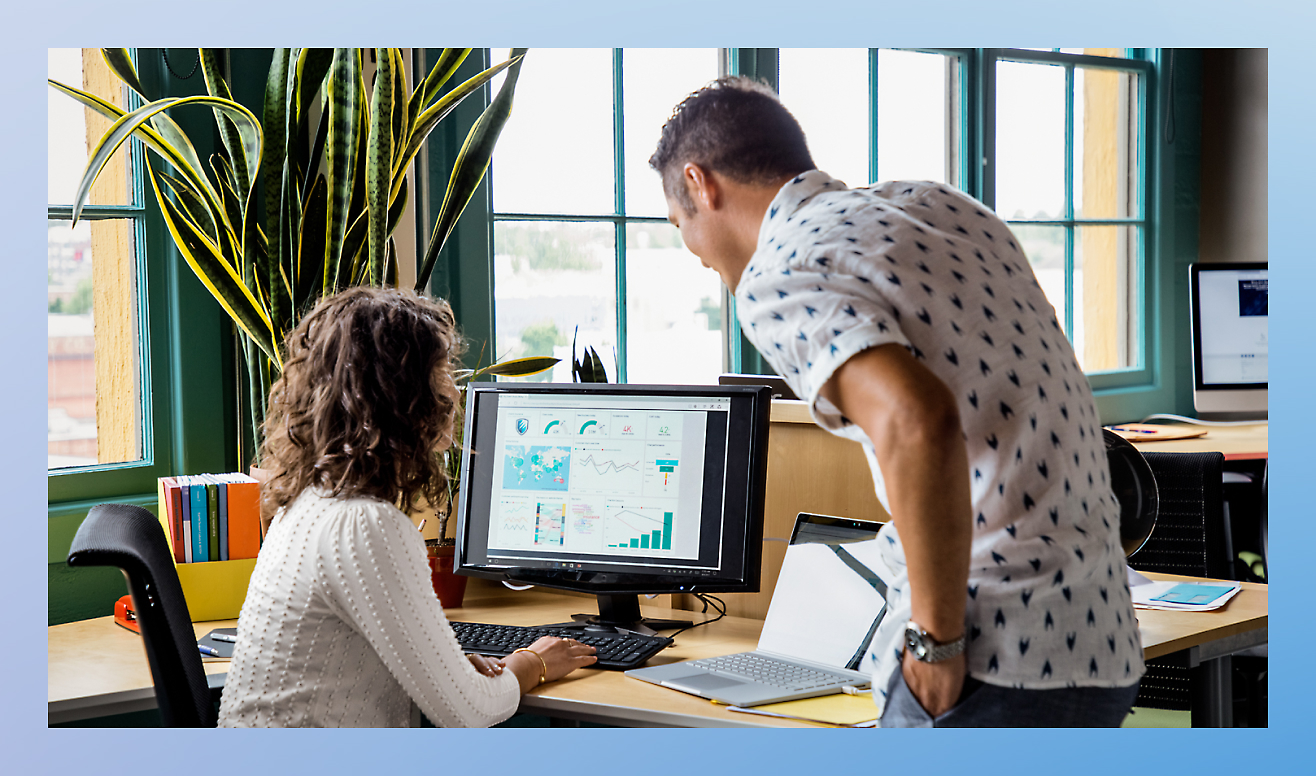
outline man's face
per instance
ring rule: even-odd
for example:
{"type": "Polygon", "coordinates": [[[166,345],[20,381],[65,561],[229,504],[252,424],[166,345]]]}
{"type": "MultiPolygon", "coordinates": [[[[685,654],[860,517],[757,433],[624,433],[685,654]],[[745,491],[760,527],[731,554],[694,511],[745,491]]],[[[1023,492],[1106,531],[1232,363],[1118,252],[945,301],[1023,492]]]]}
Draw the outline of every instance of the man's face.
{"type": "Polygon", "coordinates": [[[669,222],[678,228],[686,248],[701,260],[704,267],[711,267],[707,256],[708,248],[704,227],[706,218],[701,218],[697,210],[692,213],[686,210],[685,206],[678,200],[670,195],[666,195],[669,222]]]}

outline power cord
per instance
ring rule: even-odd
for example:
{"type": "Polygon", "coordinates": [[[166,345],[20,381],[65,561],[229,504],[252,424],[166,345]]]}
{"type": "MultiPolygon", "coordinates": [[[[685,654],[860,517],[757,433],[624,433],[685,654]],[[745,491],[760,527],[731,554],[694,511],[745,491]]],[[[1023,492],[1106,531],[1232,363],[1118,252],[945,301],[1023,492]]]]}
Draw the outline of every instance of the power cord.
{"type": "Polygon", "coordinates": [[[716,617],[698,622],[677,631],[669,635],[669,638],[674,638],[678,635],[693,628],[709,624],[717,621],[726,616],[726,606],[725,602],[715,596],[698,593],[693,593],[694,596],[701,601],[704,605],[700,613],[707,613],[709,607],[711,604],[717,613],[716,617]]]}

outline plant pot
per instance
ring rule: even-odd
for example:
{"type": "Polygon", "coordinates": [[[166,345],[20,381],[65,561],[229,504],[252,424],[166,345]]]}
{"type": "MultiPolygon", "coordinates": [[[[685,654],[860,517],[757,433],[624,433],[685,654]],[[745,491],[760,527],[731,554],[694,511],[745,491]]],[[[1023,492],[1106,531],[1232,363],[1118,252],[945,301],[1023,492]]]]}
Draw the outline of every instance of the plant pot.
{"type": "Polygon", "coordinates": [[[435,592],[444,609],[461,608],[467,583],[467,577],[454,574],[454,560],[455,546],[450,546],[428,547],[429,556],[428,561],[431,571],[431,580],[435,592]]]}

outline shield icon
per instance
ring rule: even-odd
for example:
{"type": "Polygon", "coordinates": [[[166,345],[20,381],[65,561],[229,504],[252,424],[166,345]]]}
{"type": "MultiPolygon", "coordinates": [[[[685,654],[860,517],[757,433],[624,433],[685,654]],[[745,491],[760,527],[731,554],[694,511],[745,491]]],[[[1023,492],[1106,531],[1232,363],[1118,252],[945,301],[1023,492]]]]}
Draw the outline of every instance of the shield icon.
{"type": "Polygon", "coordinates": [[[523,435],[526,434],[529,428],[529,423],[527,419],[523,418],[516,419],[516,430],[519,435],[523,435]]]}

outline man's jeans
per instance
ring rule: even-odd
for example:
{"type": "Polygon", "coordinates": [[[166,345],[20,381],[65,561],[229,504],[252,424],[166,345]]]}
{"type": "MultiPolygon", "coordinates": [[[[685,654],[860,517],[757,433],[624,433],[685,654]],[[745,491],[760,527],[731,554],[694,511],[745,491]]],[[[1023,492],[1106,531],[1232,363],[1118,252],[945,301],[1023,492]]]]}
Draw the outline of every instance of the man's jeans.
{"type": "Polygon", "coordinates": [[[923,708],[907,686],[898,665],[888,684],[886,704],[880,722],[880,727],[1119,727],[1128,713],[1137,695],[1138,685],[1117,688],[1085,687],[1036,690],[1009,688],[984,683],[971,677],[966,677],[964,689],[956,705],[934,719],[923,708]]]}

